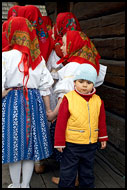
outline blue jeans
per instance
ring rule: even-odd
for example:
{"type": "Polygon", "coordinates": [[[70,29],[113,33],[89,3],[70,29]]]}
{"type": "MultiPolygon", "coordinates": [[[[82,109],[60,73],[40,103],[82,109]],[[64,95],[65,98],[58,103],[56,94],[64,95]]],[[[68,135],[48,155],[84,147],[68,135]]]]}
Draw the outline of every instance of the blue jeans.
{"type": "Polygon", "coordinates": [[[79,187],[82,188],[94,188],[94,163],[95,155],[97,147],[97,143],[91,144],[77,144],[66,142],[66,147],[63,152],[63,156],[60,165],[60,181],[58,187],[61,188],[74,188],[75,186],[75,182],[77,174],[78,172],[79,183],[79,187]]]}

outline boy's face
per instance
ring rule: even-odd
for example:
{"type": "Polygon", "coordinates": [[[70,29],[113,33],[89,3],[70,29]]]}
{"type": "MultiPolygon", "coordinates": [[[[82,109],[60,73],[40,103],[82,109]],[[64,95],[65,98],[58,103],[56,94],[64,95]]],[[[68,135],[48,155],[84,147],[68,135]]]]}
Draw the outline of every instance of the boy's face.
{"type": "Polygon", "coordinates": [[[62,49],[63,56],[67,55],[66,46],[66,36],[65,34],[62,38],[63,45],[61,47],[61,51],[62,49]]]}
{"type": "Polygon", "coordinates": [[[75,81],[74,82],[75,86],[78,91],[83,94],[87,94],[92,91],[93,87],[94,86],[92,82],[87,80],[80,79],[75,81]]]}

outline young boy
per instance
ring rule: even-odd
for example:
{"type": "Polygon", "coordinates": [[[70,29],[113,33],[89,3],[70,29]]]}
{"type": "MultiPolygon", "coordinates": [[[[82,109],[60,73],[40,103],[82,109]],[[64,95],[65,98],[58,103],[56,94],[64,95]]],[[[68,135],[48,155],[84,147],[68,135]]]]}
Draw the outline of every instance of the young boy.
{"type": "Polygon", "coordinates": [[[77,173],[78,172],[79,183],[79,187],[86,188],[94,188],[94,176],[93,172],[95,155],[97,147],[97,141],[99,140],[101,143],[101,149],[104,149],[106,146],[106,142],[108,139],[106,127],[104,103],[103,102],[98,95],[95,94],[96,92],[94,85],[96,81],[97,75],[96,69],[90,64],[80,64],[75,75],[74,80],[75,90],[71,91],[65,95],[60,106],[56,125],[55,132],[55,140],[54,147],[58,149],[58,151],[63,152],[63,155],[60,166],[60,181],[58,186],[59,188],[68,187],[75,187],[75,181],[77,173]]]}

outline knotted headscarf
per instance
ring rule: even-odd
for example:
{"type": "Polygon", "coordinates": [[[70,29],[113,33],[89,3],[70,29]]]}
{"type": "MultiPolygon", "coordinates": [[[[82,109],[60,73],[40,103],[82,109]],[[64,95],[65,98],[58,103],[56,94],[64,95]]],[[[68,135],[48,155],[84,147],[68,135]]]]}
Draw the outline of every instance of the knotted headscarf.
{"type": "Polygon", "coordinates": [[[66,47],[67,55],[60,59],[57,63],[57,64],[62,63],[65,65],[69,62],[77,62],[81,64],[84,63],[91,64],[96,70],[98,75],[99,73],[99,68],[100,70],[99,62],[100,56],[94,45],[90,39],[86,36],[86,34],[80,31],[67,31],[66,36],[66,47]]]}
{"type": "Polygon", "coordinates": [[[55,40],[58,42],[62,40],[63,35],[68,31],[72,30],[76,30],[81,31],[80,25],[77,18],[76,17],[73,13],[69,12],[63,12],[65,13],[60,13],[58,14],[56,19],[56,23],[54,27],[55,40]]]}
{"type": "Polygon", "coordinates": [[[43,18],[40,11],[36,6],[32,5],[26,5],[28,6],[23,6],[19,9],[18,14],[18,16],[20,16],[28,19],[29,20],[36,31],[36,33],[38,37],[40,49],[41,53],[45,60],[46,62],[48,59],[49,55],[50,43],[50,39],[48,33],[48,29],[47,31],[46,25],[43,20],[43,18]]]}
{"type": "Polygon", "coordinates": [[[2,32],[2,52],[4,51],[4,47],[5,49],[9,44],[7,39],[6,32],[2,32]]]}
{"type": "Polygon", "coordinates": [[[51,30],[52,26],[52,21],[49,16],[42,16],[42,18],[46,26],[48,31],[51,30]]]}
{"type": "Polygon", "coordinates": [[[8,19],[13,16],[13,17],[17,17],[18,15],[18,10],[19,10],[21,6],[17,5],[15,5],[11,7],[8,11],[8,19]]]}
{"type": "Polygon", "coordinates": [[[6,29],[7,21],[4,21],[2,25],[2,32],[5,32],[6,29]]]}
{"type": "Polygon", "coordinates": [[[62,38],[65,33],[70,30],[76,30],[81,31],[80,25],[78,20],[74,14],[70,12],[62,12],[64,13],[59,13],[57,16],[55,25],[54,26],[54,34],[55,40],[54,44],[55,42],[55,48],[56,52],[60,58],[61,57],[63,56],[63,55],[60,49],[60,48],[62,45],[62,38]]]}

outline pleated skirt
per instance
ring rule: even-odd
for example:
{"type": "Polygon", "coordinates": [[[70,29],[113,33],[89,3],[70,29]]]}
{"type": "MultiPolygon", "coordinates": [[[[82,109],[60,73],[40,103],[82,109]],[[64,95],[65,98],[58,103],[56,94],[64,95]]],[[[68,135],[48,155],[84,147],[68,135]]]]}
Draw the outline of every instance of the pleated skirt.
{"type": "Polygon", "coordinates": [[[50,134],[46,115],[45,106],[41,96],[39,90],[35,89],[28,89],[29,104],[30,114],[31,123],[30,128],[30,133],[28,145],[27,146],[26,135],[26,111],[25,107],[26,101],[23,94],[23,90],[21,89],[13,89],[2,100],[2,162],[3,164],[16,162],[22,160],[32,160],[36,161],[44,159],[49,157],[52,153],[52,148],[50,138],[50,134]]]}

